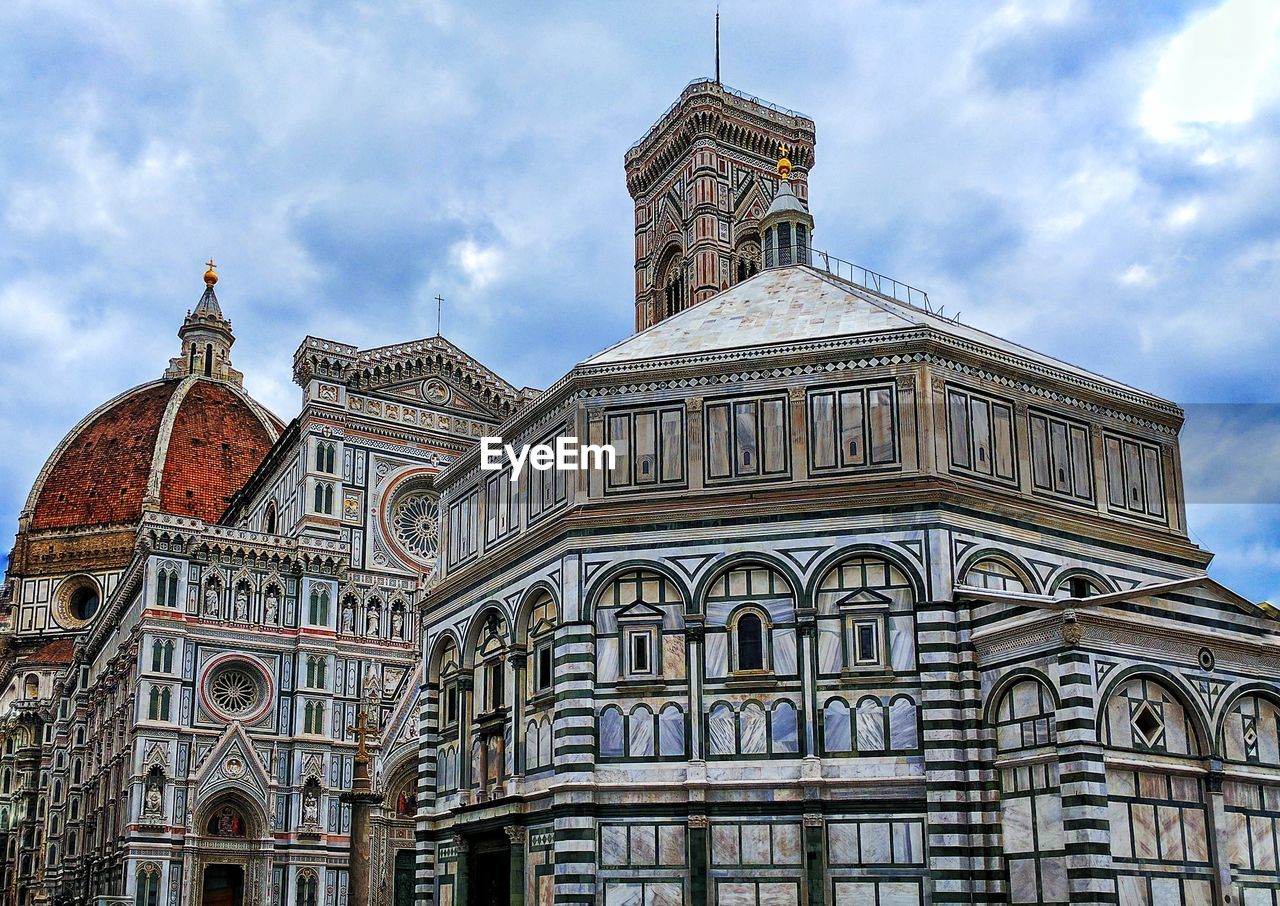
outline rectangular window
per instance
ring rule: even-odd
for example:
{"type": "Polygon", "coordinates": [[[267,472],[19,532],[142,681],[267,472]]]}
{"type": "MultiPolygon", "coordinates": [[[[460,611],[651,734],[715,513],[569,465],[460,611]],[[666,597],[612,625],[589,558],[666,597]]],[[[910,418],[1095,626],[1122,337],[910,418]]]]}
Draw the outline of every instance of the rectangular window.
{"type": "Polygon", "coordinates": [[[864,665],[878,664],[880,660],[879,631],[878,620],[861,620],[854,623],[855,650],[855,664],[864,665]]]}
{"type": "Polygon", "coordinates": [[[616,453],[615,466],[608,474],[608,490],[631,490],[659,485],[685,486],[684,409],[679,407],[610,413],[606,422],[606,443],[613,445],[616,453]]]}
{"type": "Polygon", "coordinates": [[[551,688],[553,680],[553,654],[551,645],[547,643],[537,648],[535,656],[535,692],[541,692],[551,688]]]}
{"type": "Polygon", "coordinates": [[[1139,439],[1107,433],[1103,439],[1109,509],[1164,521],[1166,510],[1161,451],[1157,445],[1139,439]]]}
{"type": "MultiPolygon", "coordinates": [[[[547,512],[566,502],[567,496],[567,472],[559,469],[553,469],[542,471],[526,467],[523,474],[526,488],[527,519],[532,522],[547,512]]],[[[559,434],[543,438],[539,443],[555,448],[559,434]]]]}
{"type": "Polygon", "coordinates": [[[628,632],[627,638],[628,662],[628,675],[652,675],[652,633],[648,630],[637,630],[628,632]]]}
{"type": "Polygon", "coordinates": [[[503,538],[518,526],[518,517],[514,512],[515,495],[509,472],[505,472],[487,479],[486,484],[486,542],[491,543],[503,538]]]}
{"type": "Polygon", "coordinates": [[[478,491],[474,488],[449,505],[449,553],[452,564],[463,561],[474,555],[477,550],[477,528],[476,521],[478,505],[478,491]]]}
{"type": "Polygon", "coordinates": [[[813,472],[852,470],[871,467],[891,466],[897,463],[899,456],[896,433],[896,420],[893,385],[834,388],[814,391],[809,394],[810,468],[813,472]]]}
{"type": "Polygon", "coordinates": [[[1012,483],[1016,481],[1016,446],[1013,428],[1013,408],[1010,402],[978,395],[966,390],[947,387],[948,433],[951,471],[971,473],[1012,483]]]}
{"type": "Polygon", "coordinates": [[[709,480],[784,477],[789,471],[789,455],[788,404],[785,395],[752,399],[711,403],[705,406],[706,421],[705,430],[706,469],[709,480]]]}
{"type": "Polygon", "coordinates": [[[443,711],[444,717],[443,724],[446,726],[456,725],[458,718],[458,689],[456,685],[450,684],[444,689],[444,698],[443,711]]]}
{"type": "Polygon", "coordinates": [[[1032,410],[1028,416],[1030,441],[1032,484],[1037,493],[1066,497],[1081,502],[1092,502],[1094,498],[1092,446],[1087,426],[1042,411],[1032,410]]]}

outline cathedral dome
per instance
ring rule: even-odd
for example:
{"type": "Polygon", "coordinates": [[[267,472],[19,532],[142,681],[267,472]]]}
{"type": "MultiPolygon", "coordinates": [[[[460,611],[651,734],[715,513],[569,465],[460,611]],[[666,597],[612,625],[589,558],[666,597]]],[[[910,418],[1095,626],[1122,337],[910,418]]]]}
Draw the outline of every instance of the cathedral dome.
{"type": "Polygon", "coordinates": [[[69,530],[137,522],[145,508],[214,521],[221,515],[231,495],[242,486],[267,453],[283,426],[237,385],[192,375],[147,383],[120,394],[90,414],[63,439],[42,470],[28,500],[28,531],[69,530]]]}

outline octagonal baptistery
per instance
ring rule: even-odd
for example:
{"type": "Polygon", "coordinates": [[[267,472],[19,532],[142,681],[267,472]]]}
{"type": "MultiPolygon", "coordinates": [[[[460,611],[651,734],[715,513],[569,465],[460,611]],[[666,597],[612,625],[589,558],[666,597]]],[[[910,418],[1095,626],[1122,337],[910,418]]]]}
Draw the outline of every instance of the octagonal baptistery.
{"type": "Polygon", "coordinates": [[[91,412],[65,436],[40,470],[22,513],[9,571],[17,634],[79,629],[89,623],[132,555],[136,529],[145,512],[160,512],[214,521],[260,463],[282,430],[282,422],[244,392],[241,373],[231,367],[229,351],[234,339],[207,276],[206,291],[179,331],[183,350],[161,378],[127,390],[91,412]]]}
{"type": "MultiPolygon", "coordinates": [[[[1077,649],[1121,637],[1137,659],[1164,659],[1167,645],[1145,636],[1154,622],[1177,620],[1193,654],[1227,620],[1241,637],[1265,637],[1268,617],[1204,577],[1208,554],[1187,539],[1177,445],[1182,412],[1173,404],[833,274],[834,264],[775,262],[763,271],[583,361],[498,431],[513,448],[571,437],[616,449],[613,466],[582,471],[486,470],[473,450],[437,477],[443,531],[439,577],[427,603],[421,771],[434,880],[440,889],[474,882],[480,852],[499,823],[512,824],[510,861],[525,860],[526,902],[558,900],[796,904],[825,888],[830,903],[1000,902],[1013,883],[1017,902],[1078,901],[1098,870],[1060,872],[1072,844],[1055,823],[1039,841],[1047,862],[1030,868],[1016,851],[972,873],[953,866],[989,858],[989,830],[1027,789],[1002,783],[980,702],[1011,671],[1036,669],[1086,684],[1096,674],[1077,649]],[[1204,623],[1183,619],[1193,596],[1204,623]]],[[[1059,698],[1083,709],[1094,693],[1064,687],[1059,698]]],[[[1062,776],[1093,769],[1063,754],[1062,776]]],[[[1091,826],[1108,820],[1105,805],[1078,817],[1091,826]]],[[[1056,796],[1057,772],[1036,779],[1056,796]]]]}

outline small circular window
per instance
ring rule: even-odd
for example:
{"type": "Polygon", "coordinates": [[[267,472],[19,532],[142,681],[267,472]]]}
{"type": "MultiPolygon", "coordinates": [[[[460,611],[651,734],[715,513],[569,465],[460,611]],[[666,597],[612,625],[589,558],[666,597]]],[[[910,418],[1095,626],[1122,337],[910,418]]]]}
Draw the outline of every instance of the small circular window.
{"type": "Polygon", "coordinates": [[[388,530],[397,549],[410,560],[424,566],[434,566],[440,539],[438,497],[425,483],[412,480],[393,492],[386,510],[386,522],[388,530]]]}
{"type": "Polygon", "coordinates": [[[215,710],[228,719],[244,719],[256,717],[262,710],[267,696],[265,682],[260,671],[249,664],[239,661],[231,661],[220,664],[209,671],[205,681],[206,698],[215,710]]]}
{"type": "Polygon", "coordinates": [[[76,576],[65,581],[59,590],[57,601],[57,615],[61,624],[75,628],[84,625],[96,614],[101,602],[98,584],[90,576],[76,576]]]}

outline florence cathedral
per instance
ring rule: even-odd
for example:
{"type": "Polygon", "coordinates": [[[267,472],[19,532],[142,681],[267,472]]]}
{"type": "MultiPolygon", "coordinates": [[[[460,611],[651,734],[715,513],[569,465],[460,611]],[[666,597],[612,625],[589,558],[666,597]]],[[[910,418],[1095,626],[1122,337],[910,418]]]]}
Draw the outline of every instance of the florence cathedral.
{"type": "Polygon", "coordinates": [[[332,906],[600,904],[607,906],[903,906],[982,903],[1280,906],[1280,611],[1236,594],[1205,575],[1212,555],[1188,540],[1176,404],[938,315],[922,291],[818,251],[807,198],[817,136],[813,120],[709,80],[693,81],[624,159],[635,216],[635,334],[575,365],[546,391],[516,387],[441,336],[367,349],[308,335],[293,354],[301,408],[285,422],[245,393],[211,261],[168,368],[89,413],[48,456],[23,507],[0,603],[0,906],[332,906]],[[481,437],[521,446],[571,438],[615,448],[614,462],[580,471],[481,469],[481,437]]]}

